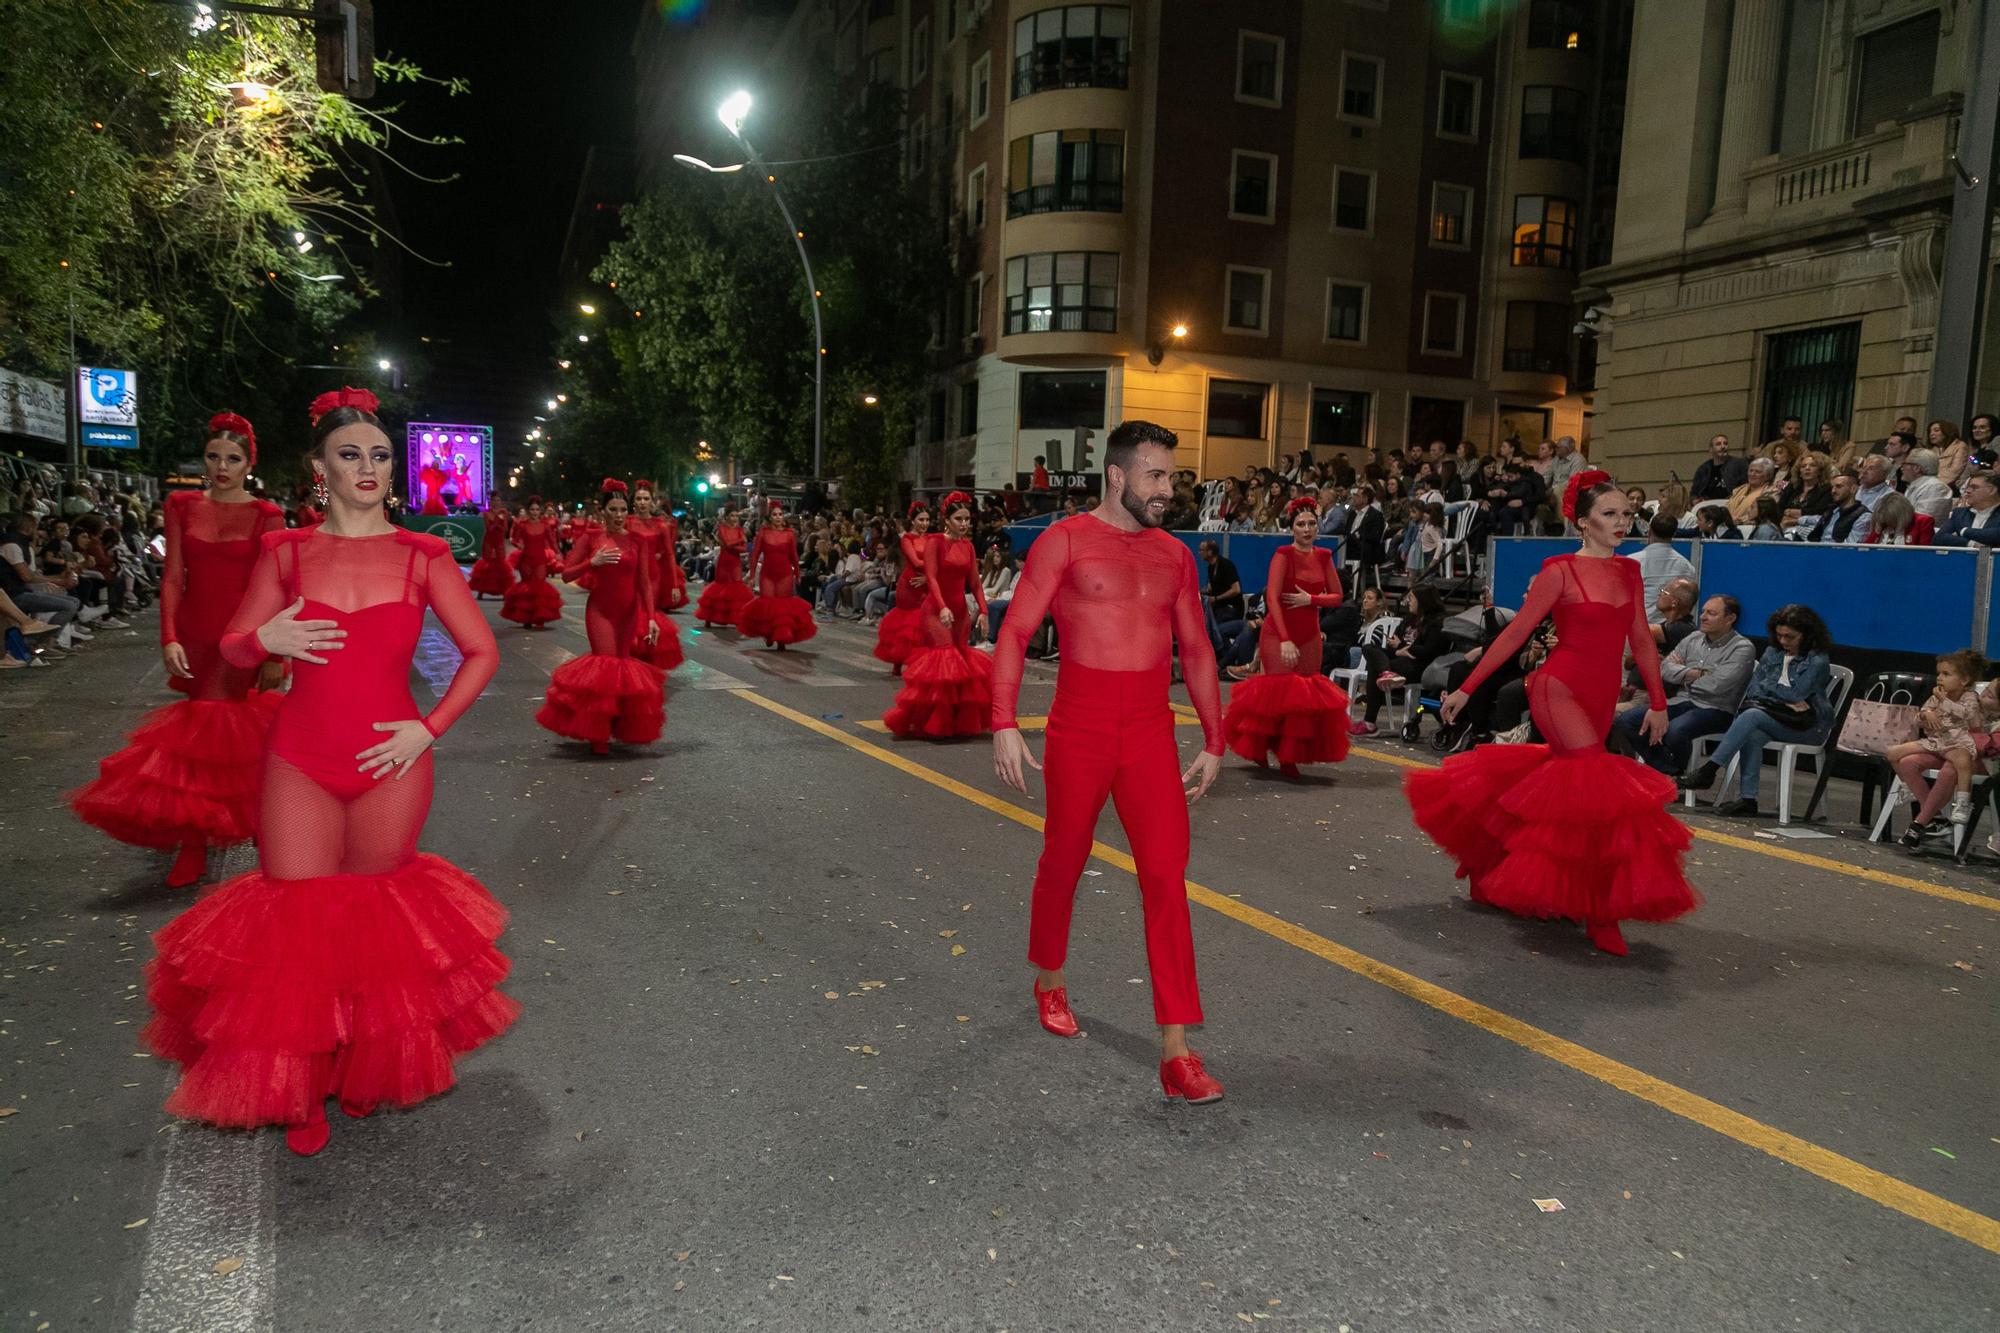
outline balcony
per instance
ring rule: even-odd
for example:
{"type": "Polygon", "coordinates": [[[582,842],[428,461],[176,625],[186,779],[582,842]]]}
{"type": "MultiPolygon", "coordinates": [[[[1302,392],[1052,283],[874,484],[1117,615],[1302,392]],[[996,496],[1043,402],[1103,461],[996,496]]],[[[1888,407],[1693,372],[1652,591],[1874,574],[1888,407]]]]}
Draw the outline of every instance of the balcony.
{"type": "Polygon", "coordinates": [[[1819,150],[1787,158],[1771,157],[1757,163],[1746,172],[1746,218],[1775,226],[1788,226],[1847,211],[1873,195],[1949,179],[1961,114],[1956,95],[1919,105],[1898,125],[1819,150]]]}
{"type": "Polygon", "coordinates": [[[1089,211],[1106,212],[1122,212],[1122,180],[1065,180],[1051,184],[1035,185],[1008,193],[1007,216],[1011,219],[1040,213],[1089,211]]]}

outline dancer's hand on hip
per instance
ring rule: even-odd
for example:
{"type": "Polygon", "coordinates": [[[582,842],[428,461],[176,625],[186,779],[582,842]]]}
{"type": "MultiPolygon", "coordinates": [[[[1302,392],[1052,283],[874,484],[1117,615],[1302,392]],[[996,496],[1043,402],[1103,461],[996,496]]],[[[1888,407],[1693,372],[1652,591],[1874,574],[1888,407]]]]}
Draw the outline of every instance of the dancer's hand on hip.
{"type": "Polygon", "coordinates": [[[1642,720],[1640,730],[1642,736],[1650,743],[1660,743],[1667,731],[1669,723],[1667,712],[1663,709],[1649,709],[1642,720]]]}
{"type": "Polygon", "coordinates": [[[296,618],[304,603],[302,595],[256,631],[257,642],[271,656],[288,657],[311,664],[326,664],[326,659],[314,654],[341,648],[347,632],[331,620],[300,620],[296,618]]]}
{"type": "Polygon", "coordinates": [[[1448,725],[1454,722],[1458,714],[1469,703],[1469,697],[1463,689],[1450,692],[1441,703],[1440,714],[1442,721],[1448,725]]]}
{"type": "Polygon", "coordinates": [[[193,675],[183,646],[177,642],[162,645],[162,660],[170,676],[182,679],[192,679],[193,675]]]}
{"type": "Polygon", "coordinates": [[[1007,786],[1023,793],[1027,791],[1024,767],[1040,771],[1042,766],[1033,756],[1019,730],[1012,727],[993,733],[995,772],[1007,786]]]}
{"type": "Polygon", "coordinates": [[[362,761],[358,770],[379,779],[393,773],[399,779],[406,774],[420,756],[432,745],[434,738],[427,727],[418,719],[406,719],[389,722],[379,722],[373,725],[374,731],[394,733],[390,738],[356,755],[362,761]]]}
{"type": "Polygon", "coordinates": [[[1184,791],[1190,804],[1199,800],[1206,794],[1220,773],[1222,756],[1203,751],[1182,774],[1181,779],[1184,791]]]}

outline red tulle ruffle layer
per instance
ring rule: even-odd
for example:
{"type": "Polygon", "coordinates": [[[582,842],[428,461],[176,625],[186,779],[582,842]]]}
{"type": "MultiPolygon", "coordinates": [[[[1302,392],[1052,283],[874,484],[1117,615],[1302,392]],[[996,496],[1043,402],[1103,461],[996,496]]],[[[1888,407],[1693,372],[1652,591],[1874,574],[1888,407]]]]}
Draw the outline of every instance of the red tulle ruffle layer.
{"type": "Polygon", "coordinates": [[[744,606],[737,619],[738,628],[746,638],[760,638],[775,644],[795,644],[812,638],[818,631],[810,605],[803,599],[796,596],[757,596],[744,606]]]}
{"type": "Polygon", "coordinates": [[[261,763],[266,734],[283,696],[275,693],[253,693],[241,701],[183,700],[154,710],[130,733],[124,748],[100,761],[99,777],[68,795],[76,816],[122,842],[168,851],[196,838],[217,848],[245,841],[256,836],[261,763]]]}
{"type": "Polygon", "coordinates": [[[177,1115],[229,1127],[302,1124],[331,1095],[354,1107],[408,1106],[445,1091],[455,1083],[454,1059],[508,1029],[520,1008],[497,988],[511,966],[495,945],[508,916],[477,879],[436,856],[420,855],[394,872],[285,881],[253,871],[219,886],[154,936],[157,955],[146,971],[154,1017],[142,1034],[150,1050],[185,1067],[165,1109],[177,1115]]]}
{"type": "Polygon", "coordinates": [[[992,658],[983,653],[954,645],[920,649],[904,664],[903,685],[882,720],[895,735],[937,740],[990,733],[993,674],[992,658]]]}
{"type": "Polygon", "coordinates": [[[1340,762],[1349,750],[1349,697],[1324,675],[1266,672],[1233,685],[1223,726],[1229,748],[1245,759],[1263,765],[1273,753],[1278,764],[1289,765],[1340,762]]]}
{"type": "Polygon", "coordinates": [[[637,658],[590,654],[566,662],[552,674],[543,704],[534,720],[557,735],[597,743],[620,742],[643,745],[658,738],[664,726],[664,676],[661,669],[637,658]]]}
{"type": "Polygon", "coordinates": [[[893,608],[885,614],[879,624],[873,656],[892,665],[904,665],[914,655],[925,647],[927,643],[923,608],[893,608]]]}
{"type": "Polygon", "coordinates": [[[500,613],[503,619],[526,625],[547,623],[560,619],[563,602],[562,595],[556,586],[545,579],[519,581],[506,590],[500,613]]]}
{"type": "Polygon", "coordinates": [[[469,587],[475,594],[505,595],[516,581],[514,569],[502,558],[482,558],[475,563],[468,576],[467,582],[469,587]]]}
{"type": "Polygon", "coordinates": [[[706,584],[693,612],[697,619],[708,625],[736,625],[743,610],[755,596],[748,585],[739,580],[706,584]]]}
{"type": "Polygon", "coordinates": [[[1670,920],[1700,905],[1700,896],[1685,879],[1682,862],[1691,833],[1665,809],[1676,793],[1673,781],[1633,760],[1599,751],[1562,757],[1538,745],[1487,745],[1447,759],[1439,769],[1406,774],[1405,788],[1415,822],[1458,862],[1458,871],[1485,901],[1523,916],[1566,918],[1585,922],[1670,920]]]}
{"type": "MultiPolygon", "coordinates": [[[[654,644],[648,647],[641,638],[635,638],[632,648],[633,655],[664,672],[669,672],[679,667],[685,660],[685,653],[677,626],[661,611],[653,611],[647,623],[659,625],[659,632],[654,644]]],[[[641,634],[645,627],[642,623],[641,634]]]]}

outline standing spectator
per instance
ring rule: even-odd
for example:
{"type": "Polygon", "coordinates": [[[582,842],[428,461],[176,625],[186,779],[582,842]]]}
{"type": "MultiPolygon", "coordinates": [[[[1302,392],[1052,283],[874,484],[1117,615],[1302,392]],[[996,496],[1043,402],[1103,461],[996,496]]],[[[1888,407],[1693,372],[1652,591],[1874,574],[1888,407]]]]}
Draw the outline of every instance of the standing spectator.
{"type": "Polygon", "coordinates": [[[1371,577],[1384,559],[1387,521],[1377,501],[1377,493],[1372,484],[1362,484],[1352,492],[1356,506],[1350,530],[1351,534],[1352,558],[1358,565],[1364,579],[1371,577]]]}
{"type": "Polygon", "coordinates": [[[1747,462],[1732,453],[1729,437],[1717,433],[1709,442],[1709,457],[1695,468],[1691,489],[1691,499],[1696,503],[1712,500],[1726,501],[1747,479],[1747,462]]]}
{"type": "Polygon", "coordinates": [[[1879,501],[1871,517],[1871,529],[1865,540],[1866,544],[1895,545],[1931,545],[1935,526],[1929,515],[1917,512],[1907,496],[1892,492],[1879,501]]]}
{"type": "Polygon", "coordinates": [[[1747,525],[1756,522],[1757,502],[1767,495],[1776,496],[1777,492],[1775,464],[1768,458],[1760,457],[1749,462],[1745,482],[1731,493],[1727,507],[1732,521],[1738,525],[1747,525]]]}
{"type": "Polygon", "coordinates": [[[1864,457],[1858,471],[1858,484],[1856,495],[1860,502],[1872,512],[1877,501],[1895,489],[1889,481],[1890,463],[1886,456],[1872,453],[1864,457]]]}
{"type": "Polygon", "coordinates": [[[1936,453],[1938,460],[1937,477],[1948,486],[1955,489],[1970,461],[1971,449],[1969,442],[1961,438],[1956,422],[1941,419],[1930,422],[1927,428],[1927,447],[1936,453]]]}
{"type": "MultiPolygon", "coordinates": [[[[1693,579],[1695,571],[1691,562],[1674,548],[1672,543],[1677,531],[1676,519],[1664,514],[1656,514],[1650,522],[1647,545],[1634,557],[1640,568],[1646,605],[1655,607],[1662,588],[1676,579],[1693,579]]],[[[1655,613],[1649,613],[1649,621],[1654,618],[1655,613]]]]}
{"type": "Polygon", "coordinates": [[[1866,542],[1872,529],[1872,518],[1869,508],[1858,497],[1859,479],[1853,471],[1843,471],[1836,474],[1830,483],[1831,505],[1808,530],[1807,541],[1859,544],[1866,542]]]}
{"type": "Polygon", "coordinates": [[[1201,597],[1212,644],[1219,656],[1244,628],[1245,604],[1237,566],[1221,553],[1219,543],[1211,540],[1200,543],[1199,555],[1209,575],[1201,597]]]}
{"type": "Polygon", "coordinates": [[[1942,523],[1953,506],[1953,490],[1939,475],[1940,459],[1938,453],[1928,448],[1914,449],[1903,458],[1900,469],[1903,481],[1902,494],[1919,514],[1927,515],[1936,523],[1942,523]]]}
{"type": "Polygon", "coordinates": [[[1755,660],[1754,645],[1736,630],[1741,608],[1736,598],[1718,593],[1703,604],[1698,633],[1687,636],[1662,660],[1661,675],[1668,687],[1681,692],[1668,702],[1669,725],[1661,743],[1645,743],[1638,734],[1647,706],[1643,703],[1617,716],[1613,727],[1644,763],[1674,778],[1685,770],[1695,739],[1727,730],[1748,686],[1755,660]]]}
{"type": "Polygon", "coordinates": [[[1820,617],[1809,606],[1790,604],[1773,613],[1767,624],[1769,645],[1754,668],[1741,708],[1718,747],[1700,769],[1677,780],[1683,790],[1706,791],[1731,761],[1741,757],[1738,799],[1714,806],[1718,816],[1757,814],[1763,750],[1768,741],[1817,744],[1832,723],[1829,690],[1831,637],[1820,617]]]}
{"type": "Polygon", "coordinates": [[[1969,474],[1964,481],[1964,505],[1952,512],[1934,540],[1936,545],[1961,547],[1975,544],[2000,547],[2000,484],[1993,473],[1982,470],[1969,474]]]}

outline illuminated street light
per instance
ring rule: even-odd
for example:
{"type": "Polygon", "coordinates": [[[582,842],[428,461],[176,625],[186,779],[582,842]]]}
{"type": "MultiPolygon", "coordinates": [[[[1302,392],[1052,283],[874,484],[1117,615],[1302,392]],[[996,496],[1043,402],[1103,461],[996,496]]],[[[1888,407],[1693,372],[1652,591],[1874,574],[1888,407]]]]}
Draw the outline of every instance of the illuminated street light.
{"type": "Polygon", "coordinates": [[[588,334],[577,334],[577,340],[581,343],[588,343],[590,340],[588,334]]]}
{"type": "Polygon", "coordinates": [[[579,311],[586,316],[593,316],[597,313],[597,309],[593,304],[587,303],[579,303],[579,311]]]}
{"type": "Polygon", "coordinates": [[[708,480],[711,486],[721,485],[722,479],[718,473],[711,473],[708,480]]]}
{"type": "Polygon", "coordinates": [[[545,459],[546,455],[543,450],[538,449],[534,451],[534,458],[539,461],[545,459]]]}
{"type": "Polygon", "coordinates": [[[244,79],[225,84],[221,86],[231,93],[240,106],[262,106],[272,101],[275,95],[274,90],[268,85],[255,81],[244,79]]]}
{"type": "Polygon", "coordinates": [[[747,118],[752,106],[752,96],[746,91],[739,90],[728,97],[718,109],[718,118],[732,136],[739,136],[743,121],[747,118]]]}
{"type": "Polygon", "coordinates": [[[547,401],[546,406],[549,411],[555,411],[558,407],[558,401],[552,398],[547,401]]]}
{"type": "Polygon", "coordinates": [[[724,166],[715,166],[700,158],[691,154],[673,154],[673,160],[685,166],[715,174],[731,174],[742,170],[745,164],[736,164],[724,166]]]}
{"type": "Polygon", "coordinates": [[[565,359],[558,362],[559,368],[565,371],[569,370],[573,364],[570,360],[565,359]]]}
{"type": "Polygon", "coordinates": [[[1185,323],[1176,323],[1170,330],[1172,336],[1177,339],[1183,339],[1188,336],[1189,329],[1185,323]]]}
{"type": "Polygon", "coordinates": [[[879,396],[871,392],[862,394],[861,401],[864,406],[871,407],[877,406],[880,401],[879,396]]]}

